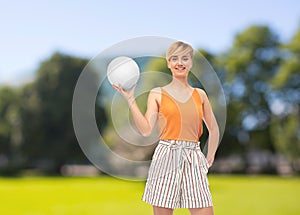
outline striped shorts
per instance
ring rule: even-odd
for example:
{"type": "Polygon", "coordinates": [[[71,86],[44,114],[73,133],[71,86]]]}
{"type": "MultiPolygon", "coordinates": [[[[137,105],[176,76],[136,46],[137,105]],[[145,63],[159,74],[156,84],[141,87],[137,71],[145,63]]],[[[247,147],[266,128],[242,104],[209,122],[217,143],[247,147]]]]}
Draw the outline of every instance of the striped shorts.
{"type": "Polygon", "coordinates": [[[204,155],[201,151],[199,143],[176,140],[160,140],[158,145],[155,150],[150,167],[143,197],[142,200],[154,206],[176,209],[177,208],[200,208],[212,206],[212,200],[207,177],[208,167],[208,163],[204,155]]]}

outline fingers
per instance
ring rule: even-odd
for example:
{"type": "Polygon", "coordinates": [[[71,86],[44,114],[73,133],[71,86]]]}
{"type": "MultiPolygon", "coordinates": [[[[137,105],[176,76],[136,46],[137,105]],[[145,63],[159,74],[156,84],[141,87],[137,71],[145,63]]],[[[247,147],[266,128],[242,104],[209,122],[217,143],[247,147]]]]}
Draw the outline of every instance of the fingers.
{"type": "Polygon", "coordinates": [[[119,83],[118,86],[117,86],[113,84],[112,87],[117,91],[122,94],[125,92],[126,92],[119,83]]]}
{"type": "Polygon", "coordinates": [[[129,94],[128,93],[128,91],[124,90],[121,85],[122,84],[118,84],[118,86],[114,85],[112,85],[114,89],[123,95],[129,94]]]}
{"type": "Polygon", "coordinates": [[[128,91],[122,88],[121,84],[118,84],[118,86],[114,85],[111,86],[124,97],[128,102],[128,103],[132,103],[132,102],[134,99],[134,93],[136,86],[136,84],[130,89],[128,91]]]}
{"type": "Polygon", "coordinates": [[[117,91],[118,91],[118,92],[123,94],[124,93],[128,93],[134,91],[135,91],[135,89],[137,85],[138,84],[134,84],[132,88],[128,90],[126,90],[122,88],[121,84],[117,84],[119,85],[117,86],[113,84],[112,83],[112,87],[117,91]]]}
{"type": "Polygon", "coordinates": [[[133,90],[134,91],[137,85],[138,84],[134,84],[131,90],[133,90]]]}
{"type": "Polygon", "coordinates": [[[116,91],[121,92],[121,89],[123,89],[115,85],[112,85],[112,86],[116,91]]]}
{"type": "Polygon", "coordinates": [[[213,165],[214,159],[215,158],[206,158],[207,162],[208,162],[209,168],[213,165]]]}

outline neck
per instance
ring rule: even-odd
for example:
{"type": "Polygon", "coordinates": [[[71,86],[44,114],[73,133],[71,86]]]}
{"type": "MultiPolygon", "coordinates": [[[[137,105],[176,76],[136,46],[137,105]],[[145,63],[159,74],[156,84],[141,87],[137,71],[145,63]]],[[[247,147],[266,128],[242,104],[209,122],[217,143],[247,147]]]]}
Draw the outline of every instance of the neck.
{"type": "Polygon", "coordinates": [[[187,81],[187,80],[186,76],[185,78],[174,78],[173,76],[173,79],[171,83],[170,84],[171,87],[175,89],[178,89],[189,88],[190,86],[187,81]]]}

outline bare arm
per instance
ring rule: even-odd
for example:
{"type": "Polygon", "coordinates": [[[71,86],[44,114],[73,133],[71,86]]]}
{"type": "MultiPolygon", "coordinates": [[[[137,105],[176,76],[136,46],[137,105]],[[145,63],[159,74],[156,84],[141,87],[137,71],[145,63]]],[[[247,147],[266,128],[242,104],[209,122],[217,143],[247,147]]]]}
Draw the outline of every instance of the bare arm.
{"type": "Polygon", "coordinates": [[[208,98],[206,94],[203,90],[198,89],[198,91],[202,97],[203,101],[203,119],[205,123],[209,133],[208,142],[208,152],[206,157],[209,164],[210,167],[213,164],[214,160],[215,154],[217,150],[219,142],[219,128],[215,117],[213,112],[208,98]]]}
{"type": "Polygon", "coordinates": [[[145,115],[142,114],[135,100],[134,95],[135,86],[129,91],[125,91],[120,87],[112,86],[119,92],[120,92],[127,101],[129,105],[135,124],[139,131],[143,136],[147,136],[150,135],[157,121],[159,100],[158,99],[160,98],[160,94],[156,88],[150,91],[148,98],[147,107],[147,109],[145,115]]]}

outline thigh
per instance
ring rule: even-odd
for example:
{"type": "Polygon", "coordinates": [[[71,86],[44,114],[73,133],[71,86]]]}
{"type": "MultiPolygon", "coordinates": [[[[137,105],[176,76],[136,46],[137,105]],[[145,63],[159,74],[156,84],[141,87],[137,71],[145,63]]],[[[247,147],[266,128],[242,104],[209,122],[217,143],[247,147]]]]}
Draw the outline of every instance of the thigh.
{"type": "Polygon", "coordinates": [[[173,209],[161,207],[153,206],[153,209],[154,215],[173,215],[173,209]]]}
{"type": "Polygon", "coordinates": [[[200,152],[200,153],[192,151],[191,154],[191,162],[185,162],[183,170],[181,200],[182,206],[186,208],[204,208],[209,207],[213,205],[212,198],[208,182],[207,173],[207,166],[204,155],[200,152]]]}
{"type": "Polygon", "coordinates": [[[203,208],[190,208],[189,210],[191,215],[214,215],[213,207],[207,207],[203,208]]]}
{"type": "Polygon", "coordinates": [[[180,202],[180,183],[176,180],[178,179],[177,175],[176,166],[174,165],[175,161],[174,161],[177,154],[177,150],[172,150],[166,145],[159,144],[153,156],[153,159],[149,171],[147,182],[145,187],[145,191],[142,199],[149,204],[165,208],[177,208],[180,202]]]}

